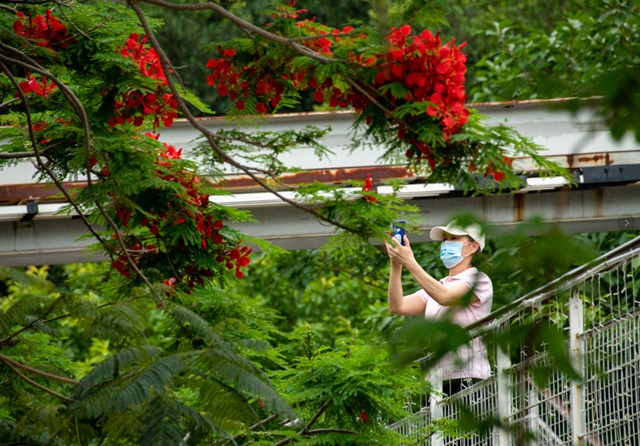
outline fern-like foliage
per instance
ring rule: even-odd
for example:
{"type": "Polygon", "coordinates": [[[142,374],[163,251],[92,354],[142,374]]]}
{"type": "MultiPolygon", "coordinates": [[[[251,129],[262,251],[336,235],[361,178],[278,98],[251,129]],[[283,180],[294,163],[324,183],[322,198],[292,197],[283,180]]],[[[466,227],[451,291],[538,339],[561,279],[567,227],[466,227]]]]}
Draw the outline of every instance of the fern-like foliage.
{"type": "Polygon", "coordinates": [[[17,300],[10,304],[8,309],[0,315],[0,336],[9,334],[16,327],[27,323],[40,316],[48,300],[40,296],[25,296],[18,300],[17,300]]]}
{"type": "Polygon", "coordinates": [[[181,423],[180,411],[176,410],[176,405],[174,401],[160,397],[150,400],[146,411],[146,415],[143,421],[145,428],[141,434],[139,440],[140,446],[175,445],[183,444],[183,440],[187,437],[187,433],[181,423]]]}
{"type": "Polygon", "coordinates": [[[51,292],[55,286],[45,279],[46,274],[45,270],[34,268],[24,271],[17,269],[0,267],[0,279],[6,283],[9,291],[9,296],[0,302],[0,339],[11,334],[12,330],[40,318],[52,305],[56,298],[51,292]]]}
{"type": "Polygon", "coordinates": [[[90,426],[82,423],[78,423],[72,418],[64,416],[65,409],[62,404],[43,401],[32,401],[31,406],[14,428],[12,434],[2,440],[12,439],[17,443],[6,443],[0,442],[0,444],[28,444],[65,446],[79,444],[89,444],[96,435],[95,430],[90,426]]]}
{"type": "Polygon", "coordinates": [[[144,339],[145,320],[148,319],[148,303],[137,300],[123,300],[102,307],[99,312],[95,313],[94,317],[87,319],[90,323],[86,328],[86,335],[91,338],[110,339],[120,342],[124,338],[140,341],[144,339]]]}
{"type": "Polygon", "coordinates": [[[144,346],[124,350],[114,355],[92,370],[76,387],[73,397],[74,402],[70,406],[71,412],[79,416],[89,418],[99,417],[112,410],[124,410],[142,403],[150,398],[152,390],[161,391],[169,379],[183,367],[182,362],[175,357],[159,358],[162,351],[161,347],[149,346],[144,346]]]}
{"type": "Polygon", "coordinates": [[[198,385],[197,397],[198,399],[198,405],[213,425],[221,432],[226,432],[232,434],[236,434],[246,429],[248,425],[243,420],[251,421],[252,424],[259,421],[258,416],[248,400],[240,395],[233,389],[222,383],[203,376],[193,382],[198,385]]]}
{"type": "Polygon", "coordinates": [[[219,381],[233,387],[238,392],[245,395],[258,397],[264,399],[269,409],[273,410],[284,416],[290,416],[294,413],[275,390],[264,371],[256,365],[237,353],[236,348],[231,344],[227,342],[213,329],[211,325],[197,314],[182,306],[171,304],[168,310],[178,323],[190,332],[191,336],[198,336],[206,343],[207,348],[198,353],[194,358],[193,366],[204,376],[215,381],[219,381]]]}

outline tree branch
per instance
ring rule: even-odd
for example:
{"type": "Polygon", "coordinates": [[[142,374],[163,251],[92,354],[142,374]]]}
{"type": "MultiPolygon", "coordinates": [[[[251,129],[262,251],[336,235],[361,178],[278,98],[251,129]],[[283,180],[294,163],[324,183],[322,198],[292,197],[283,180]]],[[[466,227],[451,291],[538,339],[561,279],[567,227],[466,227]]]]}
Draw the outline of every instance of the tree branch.
{"type": "Polygon", "coordinates": [[[299,432],[302,435],[306,435],[310,428],[328,408],[329,408],[333,401],[333,398],[329,398],[318,410],[316,413],[310,420],[299,432]]]}
{"type": "MultiPolygon", "coordinates": [[[[9,159],[32,158],[37,156],[37,155],[35,151],[31,152],[16,152],[4,153],[0,153],[0,159],[9,159]]],[[[39,151],[40,156],[41,155],[45,154],[48,149],[49,148],[45,148],[40,150],[39,151]]]]}
{"type": "MultiPolygon", "coordinates": [[[[92,184],[89,162],[90,154],[90,140],[91,131],[87,115],[83,105],[71,89],[70,89],[55,76],[35,61],[26,55],[25,53],[10,46],[0,43],[1,47],[9,53],[14,55],[20,58],[20,60],[6,58],[13,62],[50,79],[60,90],[67,101],[71,104],[82,124],[84,136],[85,162],[85,167],[87,174],[87,181],[90,187],[92,184]]],[[[18,91],[22,91],[18,86],[18,91]]]]}
{"type": "Polygon", "coordinates": [[[265,419],[260,421],[249,427],[249,430],[253,431],[254,430],[273,420],[278,418],[280,416],[277,414],[273,414],[265,419]]]}
{"type": "Polygon", "coordinates": [[[315,435],[329,433],[338,433],[355,435],[357,432],[345,429],[331,428],[326,428],[322,429],[316,429],[308,431],[307,434],[308,436],[315,435]]]}
{"type": "MultiPolygon", "coordinates": [[[[62,183],[43,161],[40,157],[41,152],[37,150],[38,145],[34,135],[29,104],[26,97],[19,84],[3,61],[8,61],[22,66],[30,70],[37,72],[53,81],[61,91],[68,91],[67,99],[71,99],[74,104],[77,104],[84,113],[84,109],[75,95],[65,85],[46,70],[35,63],[31,65],[19,60],[13,59],[0,54],[0,67],[10,79],[24,104],[25,110],[31,142],[34,149],[34,155],[37,160],[38,166],[45,170],[47,174],[56,185],[76,211],[88,229],[92,234],[103,246],[107,247],[106,243],[95,230],[75,201],[72,198],[62,183]]],[[[84,124],[85,132],[86,144],[88,144],[88,121],[84,124]]],[[[5,48],[12,48],[0,42],[0,47],[5,48]]],[[[86,176],[90,177],[89,169],[86,176]]],[[[86,114],[84,118],[86,121],[86,114]]]]}
{"type": "MultiPolygon", "coordinates": [[[[284,202],[294,207],[334,226],[352,233],[357,231],[336,221],[326,218],[311,208],[302,205],[284,196],[253,173],[251,169],[237,162],[222,150],[217,144],[215,135],[206,128],[193,116],[176,88],[171,75],[171,65],[166,54],[160,45],[148,23],[144,14],[138,4],[138,0],[128,0],[129,4],[136,13],[151,43],[159,57],[169,86],[177,101],[180,110],[193,127],[202,133],[207,139],[212,147],[224,162],[242,171],[262,187],[284,202]]],[[[194,10],[207,9],[212,9],[217,12],[224,11],[222,15],[228,18],[233,17],[235,22],[239,21],[253,28],[261,29],[245,22],[231,14],[218,5],[210,3],[195,5],[178,5],[182,7],[175,9],[190,9],[194,10]]],[[[175,5],[161,0],[140,0],[142,1],[168,7],[175,5]]],[[[287,44],[286,39],[262,30],[264,35],[273,36],[276,41],[287,44]]]]}
{"type": "Polygon", "coordinates": [[[39,321],[43,319],[53,308],[57,302],[57,298],[41,315],[31,322],[27,324],[4,339],[3,340],[3,341],[7,341],[12,339],[22,332],[32,327],[39,321]]]}
{"type": "Polygon", "coordinates": [[[355,34],[355,31],[344,33],[338,33],[332,34],[328,33],[316,35],[304,36],[302,37],[288,38],[288,40],[294,42],[314,40],[322,38],[348,37],[355,34]]]}
{"type": "MultiPolygon", "coordinates": [[[[330,397],[318,410],[305,426],[298,432],[299,435],[310,436],[312,431],[309,429],[330,406],[334,400],[330,397]]],[[[273,446],[283,446],[289,444],[293,439],[292,437],[288,437],[274,444],[273,446]]]]}
{"type": "MultiPolygon", "coordinates": [[[[236,439],[239,439],[246,436],[246,433],[241,433],[227,438],[223,438],[215,441],[209,446],[221,445],[226,443],[233,442],[233,444],[237,445],[236,439]]],[[[249,431],[253,431],[261,427],[271,421],[280,417],[278,414],[273,414],[265,419],[258,422],[248,428],[249,431]]]]}
{"type": "MultiPolygon", "coordinates": [[[[297,44],[298,41],[306,40],[308,38],[289,38],[271,33],[236,16],[228,11],[220,5],[214,3],[192,4],[177,4],[164,0],[139,0],[145,2],[171,9],[196,11],[201,10],[212,10],[231,21],[240,28],[249,30],[266,38],[290,47],[296,51],[313,59],[321,62],[327,64],[338,62],[349,62],[342,60],[325,57],[302,45],[297,44]]],[[[364,95],[368,99],[382,110],[391,118],[396,121],[398,120],[392,116],[392,112],[373,97],[363,86],[356,83],[353,79],[346,77],[346,81],[354,88],[364,95]]],[[[311,36],[314,38],[337,36],[339,35],[329,35],[311,36]]],[[[417,134],[419,133],[412,129],[408,129],[417,134]]],[[[352,33],[341,34],[348,35],[352,33]]]]}
{"type": "Polygon", "coordinates": [[[18,98],[13,98],[1,104],[0,105],[0,109],[8,107],[15,103],[20,101],[20,99],[18,98]]]}
{"type": "Polygon", "coordinates": [[[17,367],[24,370],[29,372],[46,378],[65,383],[70,384],[76,385],[80,382],[74,379],[68,378],[61,376],[51,374],[35,368],[31,367],[27,365],[2,354],[0,354],[0,361],[11,367],[17,367]]]}
{"type": "Polygon", "coordinates": [[[1,4],[0,5],[0,9],[3,9],[8,11],[14,14],[15,14],[19,11],[18,10],[7,5],[1,4]]]}
{"type": "Polygon", "coordinates": [[[120,231],[117,225],[104,209],[101,204],[96,202],[96,205],[103,216],[109,225],[113,230],[117,239],[118,243],[121,248],[123,253],[127,259],[127,263],[132,267],[136,274],[145,284],[149,289],[155,298],[157,303],[164,303],[152,285],[150,281],[133,260],[125,244],[120,231]]]}
{"type": "Polygon", "coordinates": [[[18,370],[11,365],[7,363],[5,363],[10,370],[23,380],[29,384],[39,389],[56,397],[65,401],[71,401],[71,399],[48,388],[34,381],[27,377],[18,370]]]}

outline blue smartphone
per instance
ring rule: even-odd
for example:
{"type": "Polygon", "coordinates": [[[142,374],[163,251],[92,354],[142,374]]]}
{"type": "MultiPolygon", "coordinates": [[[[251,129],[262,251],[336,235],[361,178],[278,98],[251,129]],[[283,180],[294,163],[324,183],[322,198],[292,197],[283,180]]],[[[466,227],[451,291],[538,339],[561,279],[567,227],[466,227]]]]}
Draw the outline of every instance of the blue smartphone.
{"type": "Polygon", "coordinates": [[[405,245],[404,240],[404,236],[406,233],[405,227],[406,221],[402,220],[401,220],[394,222],[392,225],[392,237],[403,246],[405,245]]]}

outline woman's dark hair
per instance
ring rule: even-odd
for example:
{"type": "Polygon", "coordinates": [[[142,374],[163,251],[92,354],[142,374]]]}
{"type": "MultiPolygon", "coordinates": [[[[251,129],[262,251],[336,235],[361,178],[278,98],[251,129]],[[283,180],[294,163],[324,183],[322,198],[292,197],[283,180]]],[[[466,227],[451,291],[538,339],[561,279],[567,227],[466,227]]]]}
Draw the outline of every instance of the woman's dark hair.
{"type": "MultiPolygon", "coordinates": [[[[471,260],[471,264],[475,266],[476,259],[481,253],[480,247],[476,252],[472,254],[471,260]]],[[[477,242],[474,238],[468,235],[465,235],[466,238],[468,242],[477,242]]]]}

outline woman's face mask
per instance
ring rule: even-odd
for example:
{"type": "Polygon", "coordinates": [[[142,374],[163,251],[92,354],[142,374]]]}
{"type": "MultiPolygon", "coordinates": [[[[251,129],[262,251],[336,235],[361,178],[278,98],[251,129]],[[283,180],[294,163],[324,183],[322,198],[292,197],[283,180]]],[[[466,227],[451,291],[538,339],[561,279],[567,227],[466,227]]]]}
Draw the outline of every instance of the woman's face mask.
{"type": "Polygon", "coordinates": [[[460,241],[444,240],[441,245],[440,257],[442,261],[447,268],[451,268],[459,264],[466,256],[462,256],[462,252],[463,246],[473,242],[464,243],[460,241]]]}

